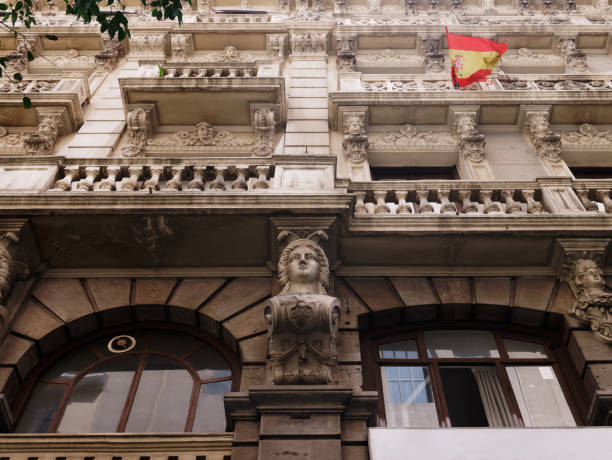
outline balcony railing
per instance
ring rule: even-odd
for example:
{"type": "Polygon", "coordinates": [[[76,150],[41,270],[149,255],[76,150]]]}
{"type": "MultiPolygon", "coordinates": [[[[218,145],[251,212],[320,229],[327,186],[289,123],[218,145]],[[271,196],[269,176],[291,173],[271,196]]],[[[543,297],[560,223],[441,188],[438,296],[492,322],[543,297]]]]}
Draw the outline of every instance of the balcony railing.
{"type": "Polygon", "coordinates": [[[273,173],[273,167],[265,163],[257,163],[250,160],[248,164],[213,164],[197,162],[170,164],[132,164],[128,165],[114,164],[100,165],[83,163],[63,166],[55,183],[48,191],[53,192],[134,192],[138,191],[151,193],[155,191],[170,192],[246,192],[256,190],[262,191],[270,188],[270,178],[273,173]]]}
{"type": "Polygon", "coordinates": [[[448,215],[452,216],[461,215],[540,215],[549,212],[542,206],[540,184],[533,182],[478,182],[456,181],[379,181],[381,182],[353,183],[349,189],[356,197],[354,211],[355,216],[391,216],[448,215]]]}
{"type": "Polygon", "coordinates": [[[574,182],[573,187],[576,194],[587,211],[594,212],[599,212],[612,213],[612,199],[610,195],[612,188],[612,180],[606,179],[597,179],[593,180],[578,180],[574,182]]]}
{"type": "Polygon", "coordinates": [[[0,435],[0,457],[7,460],[55,460],[59,459],[84,460],[150,460],[226,460],[231,457],[232,433],[208,434],[134,434],[122,433],[119,434],[71,435],[57,434],[0,435]]]}

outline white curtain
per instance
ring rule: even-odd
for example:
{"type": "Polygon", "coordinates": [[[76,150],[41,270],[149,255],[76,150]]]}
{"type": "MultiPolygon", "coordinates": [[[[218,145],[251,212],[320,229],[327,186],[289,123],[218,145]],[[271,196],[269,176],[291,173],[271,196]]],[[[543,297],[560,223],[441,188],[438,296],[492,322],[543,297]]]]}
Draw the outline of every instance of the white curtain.
{"type": "Polygon", "coordinates": [[[487,419],[490,427],[510,427],[517,426],[513,418],[505,397],[504,392],[497,374],[496,368],[490,367],[473,367],[472,371],[476,379],[487,419]]]}
{"type": "Polygon", "coordinates": [[[434,402],[426,403],[416,403],[415,398],[421,391],[425,391],[426,387],[430,385],[430,381],[428,375],[425,379],[415,390],[405,402],[391,402],[391,398],[386,368],[381,366],[383,389],[383,394],[385,403],[386,423],[387,427],[439,427],[437,414],[434,402]]]}

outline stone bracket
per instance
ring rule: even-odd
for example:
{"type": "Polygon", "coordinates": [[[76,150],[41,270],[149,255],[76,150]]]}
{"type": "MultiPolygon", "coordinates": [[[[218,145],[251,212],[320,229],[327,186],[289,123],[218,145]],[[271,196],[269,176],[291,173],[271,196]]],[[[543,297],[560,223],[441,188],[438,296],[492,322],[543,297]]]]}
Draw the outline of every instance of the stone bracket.
{"type": "Polygon", "coordinates": [[[340,106],[338,110],[338,117],[339,121],[338,128],[341,132],[345,133],[346,129],[345,128],[346,124],[351,117],[355,115],[359,117],[363,125],[364,132],[367,136],[369,121],[369,106],[340,106]]]}
{"type": "Polygon", "coordinates": [[[553,260],[553,266],[557,277],[562,281],[568,281],[571,262],[578,258],[583,258],[590,259],[601,265],[605,260],[611,240],[610,238],[584,238],[576,239],[566,238],[556,239],[557,244],[553,260]]]}
{"type": "Polygon", "coordinates": [[[529,116],[533,114],[540,113],[545,113],[548,119],[550,115],[552,109],[552,105],[521,105],[519,109],[518,120],[518,126],[520,130],[527,134],[531,133],[530,132],[529,121],[529,116]]]}

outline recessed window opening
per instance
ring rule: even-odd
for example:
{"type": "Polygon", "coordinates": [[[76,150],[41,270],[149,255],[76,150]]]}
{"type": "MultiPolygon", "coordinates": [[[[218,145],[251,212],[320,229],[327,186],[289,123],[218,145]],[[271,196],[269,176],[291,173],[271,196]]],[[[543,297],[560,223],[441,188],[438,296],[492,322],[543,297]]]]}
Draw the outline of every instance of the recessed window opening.
{"type": "Polygon", "coordinates": [[[612,167],[574,167],[570,166],[569,168],[572,173],[576,179],[608,179],[612,178],[612,167]]]}
{"type": "Polygon", "coordinates": [[[153,329],[110,335],[76,348],[49,366],[40,376],[20,417],[15,431],[30,433],[54,432],[63,433],[134,432],[181,432],[185,431],[212,432],[224,431],[226,425],[223,402],[223,394],[231,391],[233,378],[231,367],[220,351],[210,344],[195,337],[175,331],[153,329]]]}
{"type": "Polygon", "coordinates": [[[557,373],[555,360],[545,343],[528,341],[498,331],[480,330],[429,330],[413,332],[395,341],[385,338],[374,342],[378,372],[378,385],[382,394],[381,423],[389,427],[564,427],[576,425],[571,409],[565,398],[557,373]]]}
{"type": "Polygon", "coordinates": [[[455,166],[434,166],[430,167],[370,167],[372,181],[373,180],[459,180],[459,175],[455,166]]]}

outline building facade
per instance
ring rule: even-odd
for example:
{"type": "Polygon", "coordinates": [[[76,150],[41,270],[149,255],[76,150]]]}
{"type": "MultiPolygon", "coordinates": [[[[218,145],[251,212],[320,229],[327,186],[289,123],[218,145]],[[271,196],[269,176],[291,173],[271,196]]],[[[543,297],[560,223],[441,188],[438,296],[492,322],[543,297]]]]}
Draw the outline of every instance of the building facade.
{"type": "Polygon", "coordinates": [[[576,429],[612,424],[612,293],[605,284],[612,271],[612,63],[611,10],[608,0],[403,0],[240,0],[194,0],[184,13],[183,24],[152,19],[136,0],[125,2],[132,36],[120,43],[62,13],[56,1],[38,2],[37,25],[0,37],[9,70],[23,73],[22,82],[0,81],[0,428],[1,459],[336,460],[431,458],[490,458],[605,458],[606,428],[576,429]],[[488,38],[509,45],[498,67],[487,81],[456,90],[451,83],[444,26],[453,33],[488,38]],[[23,108],[23,94],[31,98],[33,108],[23,108]]]}

